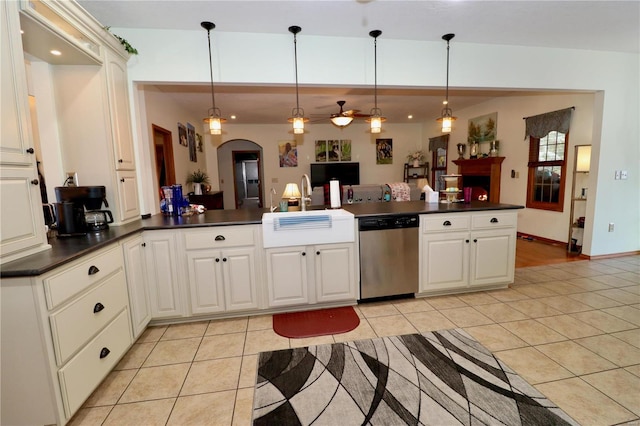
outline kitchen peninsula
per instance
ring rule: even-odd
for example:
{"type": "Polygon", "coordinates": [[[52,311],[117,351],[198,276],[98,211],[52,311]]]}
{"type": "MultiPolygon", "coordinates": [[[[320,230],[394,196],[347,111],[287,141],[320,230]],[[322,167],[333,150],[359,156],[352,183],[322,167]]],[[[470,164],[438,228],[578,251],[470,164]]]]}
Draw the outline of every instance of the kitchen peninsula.
{"type": "MultiPolygon", "coordinates": [[[[419,290],[416,297],[503,287],[513,282],[517,213],[520,206],[479,202],[446,204],[410,202],[361,203],[343,206],[343,211],[355,219],[352,242],[263,248],[262,217],[269,209],[212,210],[200,215],[173,217],[157,215],[85,237],[51,240],[52,249],[4,264],[1,271],[3,424],[66,424],[149,324],[170,323],[357,304],[359,297],[359,270],[357,220],[374,216],[413,213],[419,215],[419,290]],[[23,389],[22,383],[32,384],[23,389]]],[[[319,213],[317,208],[306,213],[319,213]]]]}

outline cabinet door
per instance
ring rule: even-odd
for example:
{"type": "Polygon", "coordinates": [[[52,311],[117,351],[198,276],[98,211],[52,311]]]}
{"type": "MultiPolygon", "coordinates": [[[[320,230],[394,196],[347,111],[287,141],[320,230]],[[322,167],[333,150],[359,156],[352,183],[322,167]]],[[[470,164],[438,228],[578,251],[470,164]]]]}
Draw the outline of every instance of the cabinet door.
{"type": "Polygon", "coordinates": [[[181,293],[179,285],[180,269],[177,254],[177,234],[173,232],[152,231],[144,233],[145,253],[149,283],[149,292],[151,305],[152,319],[183,316],[185,311],[182,305],[181,293]]]}
{"type": "Polygon", "coordinates": [[[107,77],[108,95],[115,160],[116,170],[135,170],[135,163],[129,106],[126,63],[124,59],[106,50],[106,61],[105,65],[107,77]]]}
{"type": "Polygon", "coordinates": [[[423,234],[421,242],[420,256],[421,260],[420,277],[420,291],[424,292],[468,287],[469,261],[469,232],[448,232],[444,233],[423,234]]]}
{"type": "Polygon", "coordinates": [[[124,242],[122,246],[124,257],[131,316],[132,320],[131,322],[134,339],[138,337],[144,330],[148,324],[151,318],[151,312],[149,296],[147,273],[144,249],[146,245],[143,241],[142,234],[135,237],[124,242]]]}
{"type": "Polygon", "coordinates": [[[138,205],[137,179],[135,171],[124,171],[122,172],[117,172],[117,185],[120,217],[122,221],[137,218],[140,214],[139,203],[138,205]]]}
{"type": "Polygon", "coordinates": [[[515,260],[515,252],[516,228],[505,228],[485,231],[476,231],[471,233],[470,264],[471,273],[470,278],[470,285],[487,285],[491,284],[512,283],[514,278],[515,260]]]}
{"type": "Polygon", "coordinates": [[[251,248],[241,248],[224,250],[222,258],[222,268],[224,281],[226,311],[232,311],[258,308],[256,288],[256,280],[255,251],[252,246],[251,248]]]}
{"type": "Polygon", "coordinates": [[[1,104],[0,149],[0,162],[7,164],[14,164],[35,165],[34,155],[26,150],[32,147],[32,139],[29,121],[29,112],[26,76],[20,30],[18,8],[18,2],[12,2],[2,1],[0,7],[0,66],[2,70],[0,74],[1,104]]]}
{"type": "Polygon", "coordinates": [[[221,265],[223,256],[219,250],[196,250],[187,252],[187,257],[192,313],[197,314],[220,312],[224,311],[224,294],[223,279],[221,269],[221,265]]]}
{"type": "Polygon", "coordinates": [[[307,304],[308,300],[307,255],[305,246],[298,247],[289,247],[266,249],[267,269],[267,281],[269,304],[270,307],[275,307],[302,304],[307,304]]]}
{"type": "Polygon", "coordinates": [[[34,169],[27,167],[19,167],[1,166],[0,172],[0,255],[4,262],[23,254],[30,254],[38,250],[48,247],[46,244],[45,226],[43,217],[39,187],[34,179],[36,178],[34,169]]]}
{"type": "Polygon", "coordinates": [[[317,302],[326,302],[346,300],[356,300],[355,291],[356,287],[355,282],[355,271],[354,244],[328,244],[315,246],[313,255],[314,261],[314,271],[317,302]]]}

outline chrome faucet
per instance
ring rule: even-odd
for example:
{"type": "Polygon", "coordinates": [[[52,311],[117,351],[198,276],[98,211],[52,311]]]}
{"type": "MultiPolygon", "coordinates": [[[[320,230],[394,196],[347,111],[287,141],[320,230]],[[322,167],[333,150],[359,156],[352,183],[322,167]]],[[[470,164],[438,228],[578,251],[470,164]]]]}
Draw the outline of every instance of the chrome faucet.
{"type": "Polygon", "coordinates": [[[310,180],[308,174],[303,174],[301,181],[301,211],[306,211],[307,203],[311,201],[311,194],[312,190],[310,180]]]}
{"type": "Polygon", "coordinates": [[[274,212],[277,208],[276,206],[273,206],[273,195],[276,195],[276,190],[272,187],[270,190],[270,212],[274,212]]]}

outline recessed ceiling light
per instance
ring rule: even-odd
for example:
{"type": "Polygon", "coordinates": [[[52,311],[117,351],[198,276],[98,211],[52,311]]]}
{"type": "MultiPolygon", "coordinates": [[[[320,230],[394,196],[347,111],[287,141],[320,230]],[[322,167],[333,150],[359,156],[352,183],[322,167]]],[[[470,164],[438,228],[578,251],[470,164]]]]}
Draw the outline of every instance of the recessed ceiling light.
{"type": "Polygon", "coordinates": [[[231,115],[230,118],[235,120],[236,119],[236,115],[231,115]]]}
{"type": "Polygon", "coordinates": [[[51,50],[50,53],[56,56],[60,56],[62,53],[60,51],[56,50],[51,50]]]}
{"type": "Polygon", "coordinates": [[[409,119],[413,119],[413,115],[408,115],[407,118],[409,119]]]}

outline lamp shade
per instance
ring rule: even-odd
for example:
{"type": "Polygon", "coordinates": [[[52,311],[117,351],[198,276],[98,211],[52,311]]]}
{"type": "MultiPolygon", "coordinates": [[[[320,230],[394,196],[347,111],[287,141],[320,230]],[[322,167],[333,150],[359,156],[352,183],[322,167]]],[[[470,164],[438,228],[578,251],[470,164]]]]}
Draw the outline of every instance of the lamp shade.
{"type": "Polygon", "coordinates": [[[576,165],[576,171],[581,172],[590,172],[591,145],[583,145],[577,146],[576,165]]]}
{"type": "Polygon", "coordinates": [[[284,199],[288,199],[293,200],[301,198],[301,194],[299,190],[298,185],[295,183],[287,183],[284,191],[282,197],[284,199]]]}
{"type": "Polygon", "coordinates": [[[345,116],[339,115],[337,116],[331,117],[331,122],[335,125],[339,127],[344,127],[348,125],[353,121],[353,117],[349,116],[345,116]]]}

